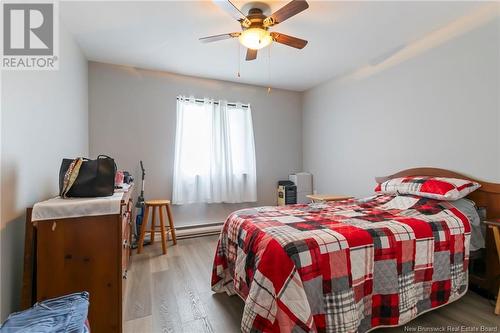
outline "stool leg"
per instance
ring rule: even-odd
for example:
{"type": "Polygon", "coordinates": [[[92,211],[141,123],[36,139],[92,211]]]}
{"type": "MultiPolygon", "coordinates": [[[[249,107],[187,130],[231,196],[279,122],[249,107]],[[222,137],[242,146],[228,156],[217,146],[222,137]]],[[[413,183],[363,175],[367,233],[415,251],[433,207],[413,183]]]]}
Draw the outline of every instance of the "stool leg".
{"type": "MultiPolygon", "coordinates": [[[[499,261],[500,263],[500,229],[498,226],[494,226],[492,229],[495,241],[496,248],[499,261]]],[[[500,285],[499,287],[498,294],[496,304],[494,313],[497,315],[500,315],[500,285]]]]}
{"type": "Polygon", "coordinates": [[[161,238],[162,242],[162,246],[163,254],[166,254],[167,252],[167,247],[165,235],[165,227],[163,211],[162,207],[160,206],[159,208],[160,222],[161,238]]]}
{"type": "Polygon", "coordinates": [[[141,226],[140,236],[139,240],[137,253],[139,254],[142,252],[145,234],[147,226],[149,215],[149,207],[145,205],[145,209],[144,214],[141,226]]]}
{"type": "MultiPolygon", "coordinates": [[[[170,222],[170,218],[169,220],[169,226],[170,227],[166,228],[166,235],[167,247],[168,245],[169,240],[170,242],[171,235],[170,222]]],[[[168,217],[168,211],[167,206],[165,206],[165,210],[167,214],[167,219],[168,217]]]]}
{"type": "Polygon", "coordinates": [[[168,217],[169,221],[170,231],[172,236],[173,244],[176,245],[177,241],[176,242],[176,237],[175,233],[173,217],[172,216],[170,204],[167,204],[166,207],[168,217]]]}
{"type": "Polygon", "coordinates": [[[500,287],[499,287],[497,299],[496,303],[495,312],[496,315],[500,315],[500,287]]]}
{"type": "Polygon", "coordinates": [[[153,206],[152,209],[152,219],[150,228],[151,232],[151,244],[153,244],[155,239],[155,234],[156,216],[156,211],[157,207],[155,206],[153,206]]]}

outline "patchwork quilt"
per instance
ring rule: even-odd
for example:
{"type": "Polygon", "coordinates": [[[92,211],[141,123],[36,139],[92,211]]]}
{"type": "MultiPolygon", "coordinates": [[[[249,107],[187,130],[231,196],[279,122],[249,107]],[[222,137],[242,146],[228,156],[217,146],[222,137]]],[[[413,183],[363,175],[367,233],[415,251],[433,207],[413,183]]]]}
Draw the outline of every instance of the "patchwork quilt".
{"type": "Polygon", "coordinates": [[[236,293],[246,302],[241,325],[242,332],[366,332],[379,326],[397,326],[405,323],[424,312],[456,300],[466,292],[468,283],[468,265],[470,234],[470,223],[464,214],[448,202],[414,196],[378,195],[370,198],[332,203],[253,208],[236,211],[228,217],[218,243],[213,266],[212,289],[216,292],[236,293]]]}

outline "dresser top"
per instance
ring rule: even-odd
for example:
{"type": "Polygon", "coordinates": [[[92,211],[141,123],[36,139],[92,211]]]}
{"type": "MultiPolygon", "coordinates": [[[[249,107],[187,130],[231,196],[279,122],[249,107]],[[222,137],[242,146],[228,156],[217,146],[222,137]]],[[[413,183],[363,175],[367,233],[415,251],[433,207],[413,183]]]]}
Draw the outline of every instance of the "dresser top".
{"type": "Polygon", "coordinates": [[[33,206],[32,217],[33,222],[38,221],[88,216],[107,215],[111,215],[120,214],[122,205],[127,204],[133,191],[134,186],[132,185],[125,190],[116,190],[112,196],[104,197],[76,198],[66,198],[56,197],[37,203],[33,206]]]}

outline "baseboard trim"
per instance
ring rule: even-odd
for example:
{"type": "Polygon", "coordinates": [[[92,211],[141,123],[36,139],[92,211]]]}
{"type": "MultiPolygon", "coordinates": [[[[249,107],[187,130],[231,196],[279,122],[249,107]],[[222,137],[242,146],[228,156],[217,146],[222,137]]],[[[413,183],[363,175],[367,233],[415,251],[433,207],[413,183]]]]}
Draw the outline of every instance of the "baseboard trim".
{"type": "Polygon", "coordinates": [[[221,226],[225,223],[223,222],[214,222],[210,223],[203,223],[184,225],[180,226],[176,226],[175,230],[193,229],[209,227],[217,226],[221,226]]]}
{"type": "Polygon", "coordinates": [[[223,224],[222,222],[219,223],[203,224],[183,226],[179,227],[176,227],[176,235],[178,239],[185,239],[199,237],[211,236],[220,234],[223,224]]]}

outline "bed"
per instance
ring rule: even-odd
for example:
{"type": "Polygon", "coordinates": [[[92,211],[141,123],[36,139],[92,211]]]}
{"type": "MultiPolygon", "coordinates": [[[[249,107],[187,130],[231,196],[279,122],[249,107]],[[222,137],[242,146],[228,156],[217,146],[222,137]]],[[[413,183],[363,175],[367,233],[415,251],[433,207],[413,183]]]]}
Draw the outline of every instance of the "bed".
{"type": "MultiPolygon", "coordinates": [[[[242,332],[367,332],[378,327],[402,325],[419,315],[457,300],[466,293],[468,285],[468,261],[473,227],[480,223],[473,202],[487,208],[489,216],[500,216],[500,185],[481,182],[482,188],[468,196],[474,201],[463,199],[456,202],[436,200],[412,195],[403,196],[382,194],[367,198],[338,202],[278,207],[260,207],[236,211],[228,217],[220,237],[213,265],[212,286],[213,291],[239,295],[245,302],[241,328],[242,332]]],[[[378,183],[397,177],[419,175],[468,178],[450,171],[431,168],[417,168],[403,171],[389,177],[377,178],[378,183]]]]}

